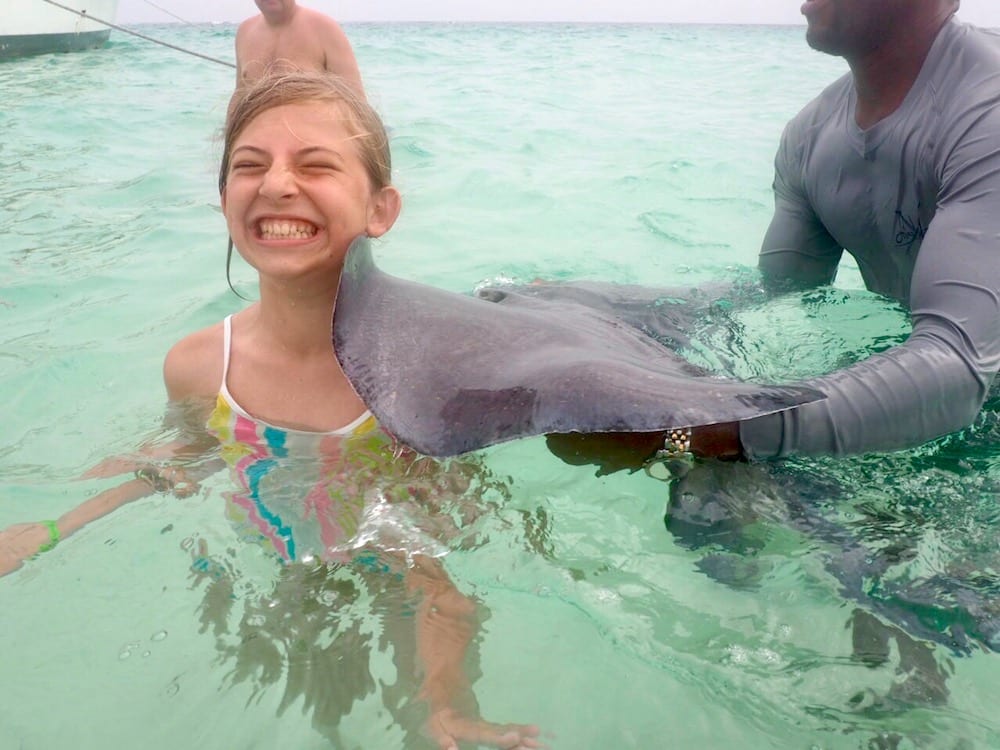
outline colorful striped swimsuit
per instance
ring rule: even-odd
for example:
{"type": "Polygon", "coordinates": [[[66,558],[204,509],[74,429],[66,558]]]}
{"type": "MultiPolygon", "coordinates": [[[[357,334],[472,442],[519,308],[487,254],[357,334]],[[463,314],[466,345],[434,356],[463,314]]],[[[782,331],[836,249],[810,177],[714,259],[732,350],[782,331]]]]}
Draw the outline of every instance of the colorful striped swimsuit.
{"type": "Polygon", "coordinates": [[[263,541],[283,560],[290,561],[316,555],[328,559],[356,534],[365,504],[364,492],[358,492],[358,468],[391,463],[396,452],[392,439],[379,429],[374,416],[367,411],[347,426],[331,432],[319,433],[274,426],[252,416],[239,406],[228,390],[227,381],[231,344],[231,315],[224,320],[224,364],[222,381],[214,410],[208,418],[207,428],[221,443],[221,454],[231,470],[237,488],[227,494],[227,512],[240,529],[241,535],[263,541]]]}

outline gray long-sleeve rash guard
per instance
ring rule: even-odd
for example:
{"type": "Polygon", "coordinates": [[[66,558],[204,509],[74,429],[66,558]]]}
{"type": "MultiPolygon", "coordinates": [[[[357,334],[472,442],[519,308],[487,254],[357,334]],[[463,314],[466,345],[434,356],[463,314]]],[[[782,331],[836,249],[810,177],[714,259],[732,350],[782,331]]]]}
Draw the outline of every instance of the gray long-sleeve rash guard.
{"type": "Polygon", "coordinates": [[[805,382],[827,395],[826,400],[741,424],[741,440],[749,458],[763,458],[795,454],[843,454],[908,447],[969,425],[980,409],[1000,364],[1000,35],[950,20],[939,33],[913,87],[897,111],[866,131],[855,123],[855,91],[850,74],[833,83],[794,118],[785,129],[775,163],[775,215],[763,241],[759,262],[765,277],[814,284],[832,282],[844,248],[856,259],[867,287],[910,305],[913,333],[900,345],[842,370],[805,382]]]}

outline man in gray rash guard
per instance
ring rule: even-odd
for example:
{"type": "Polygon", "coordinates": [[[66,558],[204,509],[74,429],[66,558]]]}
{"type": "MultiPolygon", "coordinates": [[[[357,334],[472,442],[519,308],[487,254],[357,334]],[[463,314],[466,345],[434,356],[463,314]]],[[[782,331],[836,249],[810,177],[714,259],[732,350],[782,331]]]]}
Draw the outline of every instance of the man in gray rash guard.
{"type": "Polygon", "coordinates": [[[827,395],[825,400],[747,422],[694,429],[690,449],[704,456],[766,458],[796,454],[845,454],[910,447],[969,425],[981,408],[1000,361],[1000,35],[955,21],[958,0],[808,0],[801,8],[808,21],[807,42],[818,50],[846,58],[851,72],[828,87],[787,125],[777,154],[774,187],[776,209],[762,245],[758,264],[768,285],[781,289],[831,283],[845,248],[856,259],[867,288],[909,304],[914,330],[904,343],[847,368],[805,382],[827,395]]]}

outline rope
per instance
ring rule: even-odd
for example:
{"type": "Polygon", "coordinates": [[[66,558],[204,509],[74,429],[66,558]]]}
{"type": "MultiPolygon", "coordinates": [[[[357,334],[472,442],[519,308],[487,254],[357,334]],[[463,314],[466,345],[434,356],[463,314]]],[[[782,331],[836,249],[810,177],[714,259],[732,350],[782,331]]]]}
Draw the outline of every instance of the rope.
{"type": "Polygon", "coordinates": [[[143,0],[146,4],[170,16],[179,21],[188,25],[193,25],[192,23],[155,3],[150,0],[143,0]]]}
{"type": "Polygon", "coordinates": [[[84,11],[80,11],[73,9],[53,0],[42,0],[45,2],[82,17],[122,32],[145,40],[153,43],[213,62],[233,68],[236,68],[235,64],[227,61],[212,57],[171,44],[139,33],[107,21],[102,20],[88,14],[84,11]]]}

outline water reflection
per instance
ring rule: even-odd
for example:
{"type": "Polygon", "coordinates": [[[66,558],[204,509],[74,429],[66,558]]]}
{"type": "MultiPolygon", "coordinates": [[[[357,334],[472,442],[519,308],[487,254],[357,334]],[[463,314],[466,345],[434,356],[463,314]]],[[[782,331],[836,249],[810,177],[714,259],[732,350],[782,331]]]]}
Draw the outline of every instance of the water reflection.
{"type": "Polygon", "coordinates": [[[976,427],[916,451],[843,459],[796,459],[768,466],[702,462],[671,485],[665,527],[680,545],[700,553],[696,565],[706,576],[733,588],[753,591],[769,585],[767,578],[782,553],[779,541],[789,528],[802,535],[810,558],[821,560],[826,573],[835,580],[838,593],[852,604],[843,624],[851,633],[851,653],[844,655],[853,662],[888,676],[880,690],[862,689],[848,696],[842,710],[851,716],[872,718],[918,706],[938,706],[947,702],[954,658],[1000,649],[1000,557],[995,534],[1000,518],[1000,482],[990,468],[997,460],[998,401],[993,398],[976,427]]]}
{"type": "MultiPolygon", "coordinates": [[[[482,525],[508,499],[508,487],[477,460],[438,462],[402,453],[383,435],[350,443],[312,463],[302,456],[271,457],[266,481],[255,484],[256,500],[267,499],[267,510],[258,514],[276,521],[265,530],[246,513],[246,485],[226,491],[227,513],[242,542],[259,544],[274,561],[274,577],[262,587],[245,582],[238,549],[212,550],[204,539],[187,539],[182,546],[191,554],[191,585],[202,593],[198,614],[200,632],[210,634],[226,671],[222,687],[251,686],[250,702],[259,702],[269,691],[280,690],[277,716],[296,706],[309,716],[313,728],[335,746],[343,746],[344,719],[364,704],[382,706],[386,733],[403,732],[402,747],[438,747],[428,730],[428,720],[445,699],[458,716],[482,722],[473,686],[480,677],[477,633],[490,614],[485,605],[455,588],[439,558],[454,550],[473,550],[483,544],[482,525]],[[351,531],[323,549],[316,532],[334,526],[351,531]],[[325,492],[335,503],[316,503],[317,470],[325,492]],[[274,530],[283,530],[277,545],[274,530]]],[[[546,555],[547,519],[544,511],[514,513],[523,523],[523,538],[533,554],[546,555]]],[[[504,726],[481,723],[497,734],[504,726]]]]}

